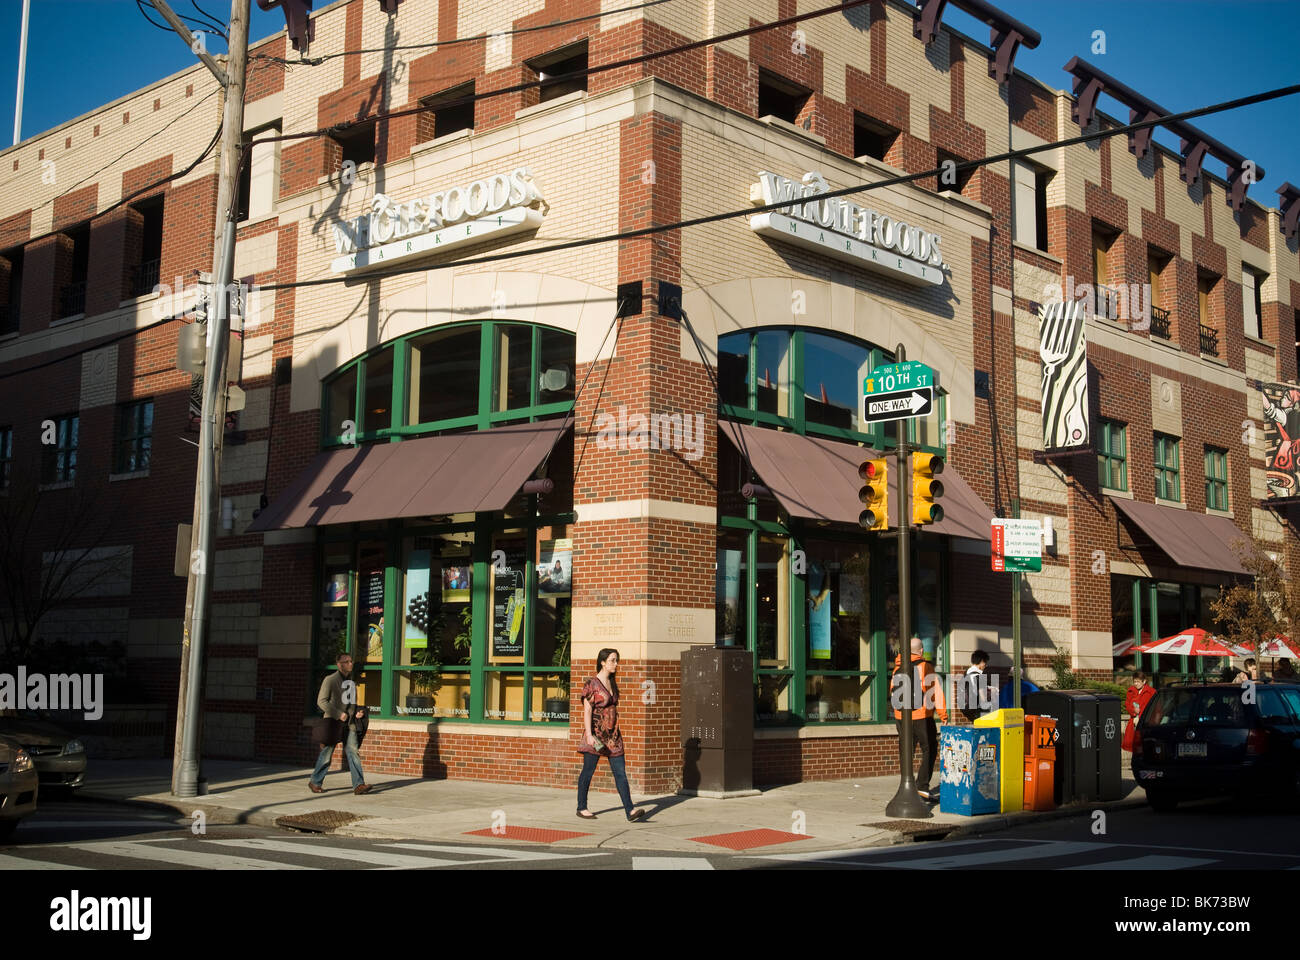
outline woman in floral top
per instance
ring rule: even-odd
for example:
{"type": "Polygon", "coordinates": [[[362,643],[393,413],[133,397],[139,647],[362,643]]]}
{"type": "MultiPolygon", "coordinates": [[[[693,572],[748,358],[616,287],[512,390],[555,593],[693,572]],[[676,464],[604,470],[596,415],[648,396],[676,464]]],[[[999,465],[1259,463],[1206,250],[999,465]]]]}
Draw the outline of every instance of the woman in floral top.
{"type": "Polygon", "coordinates": [[[588,809],[588,790],[601,754],[608,757],[615,783],[629,821],[639,820],[645,812],[639,808],[634,809],[625,772],[624,747],[618,723],[617,706],[619,699],[618,687],[614,676],[618,668],[619,656],[616,650],[608,648],[599,651],[596,663],[598,675],[586,681],[581,692],[583,703],[583,734],[579,750],[585,757],[578,785],[578,817],[585,819],[595,819],[596,815],[588,809]]]}

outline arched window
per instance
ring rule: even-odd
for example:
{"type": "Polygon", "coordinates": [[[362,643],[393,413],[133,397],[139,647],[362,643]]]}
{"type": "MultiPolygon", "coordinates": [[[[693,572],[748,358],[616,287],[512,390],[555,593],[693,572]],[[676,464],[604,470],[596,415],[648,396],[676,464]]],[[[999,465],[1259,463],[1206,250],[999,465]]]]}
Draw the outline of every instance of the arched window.
{"type": "MultiPolygon", "coordinates": [[[[560,435],[543,460],[545,475],[555,486],[549,494],[519,493],[501,510],[321,527],[320,587],[314,659],[316,686],[340,650],[349,650],[357,664],[359,699],[384,717],[492,722],[568,722],[573,500],[573,438],[570,431],[560,435]]],[[[322,446],[414,441],[440,434],[490,430],[510,424],[563,418],[573,409],[576,338],[571,332],[526,324],[493,321],[442,326],[401,337],[349,362],[322,383],[322,446]]]]}

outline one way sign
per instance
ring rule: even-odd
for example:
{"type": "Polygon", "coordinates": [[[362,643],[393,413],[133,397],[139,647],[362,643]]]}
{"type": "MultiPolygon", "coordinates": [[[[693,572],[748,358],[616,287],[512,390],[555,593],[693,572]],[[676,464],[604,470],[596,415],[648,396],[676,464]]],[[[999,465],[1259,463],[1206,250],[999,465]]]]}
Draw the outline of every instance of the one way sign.
{"type": "Polygon", "coordinates": [[[867,424],[908,419],[927,416],[933,411],[933,387],[928,386],[884,393],[868,394],[863,397],[863,412],[862,421],[867,424]]]}

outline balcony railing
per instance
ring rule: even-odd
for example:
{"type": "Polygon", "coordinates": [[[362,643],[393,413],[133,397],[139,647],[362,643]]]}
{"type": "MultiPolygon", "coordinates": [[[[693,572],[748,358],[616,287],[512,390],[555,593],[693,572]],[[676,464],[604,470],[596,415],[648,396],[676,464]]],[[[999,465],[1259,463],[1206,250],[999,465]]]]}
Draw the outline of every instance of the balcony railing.
{"type": "Polygon", "coordinates": [[[1151,318],[1150,325],[1151,335],[1167,340],[1171,340],[1170,319],[1169,310],[1150,305],[1151,318]]]}
{"type": "Polygon", "coordinates": [[[1116,321],[1120,320],[1120,295],[1119,290],[1102,285],[1098,285],[1095,289],[1095,298],[1094,315],[1097,317],[1116,321]]]}
{"type": "Polygon", "coordinates": [[[141,263],[133,269],[131,281],[131,295],[136,297],[148,295],[153,292],[159,282],[160,267],[161,259],[153,259],[141,263]]]}
{"type": "Polygon", "coordinates": [[[1201,353],[1206,355],[1218,357],[1219,353],[1218,345],[1219,335],[1216,330],[1202,323],[1199,327],[1200,349],[1201,353]]]}
{"type": "Polygon", "coordinates": [[[62,287],[60,291],[60,319],[84,313],[86,297],[86,281],[81,281],[68,284],[62,287]]]}

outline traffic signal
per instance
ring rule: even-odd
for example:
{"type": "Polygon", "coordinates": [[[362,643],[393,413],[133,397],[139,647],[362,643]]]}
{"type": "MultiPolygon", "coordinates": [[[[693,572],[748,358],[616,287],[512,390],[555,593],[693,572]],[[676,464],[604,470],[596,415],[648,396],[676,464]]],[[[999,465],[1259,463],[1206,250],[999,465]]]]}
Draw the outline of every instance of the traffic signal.
{"type": "Polygon", "coordinates": [[[933,477],[943,472],[944,464],[943,458],[935,454],[917,452],[912,454],[912,521],[915,526],[936,522],[943,519],[944,511],[935,501],[942,497],[944,492],[942,483],[933,477]]]}
{"type": "Polygon", "coordinates": [[[860,513],[859,522],[862,527],[871,530],[888,530],[887,510],[888,500],[887,473],[887,460],[883,458],[865,460],[859,467],[859,475],[864,483],[859,492],[859,498],[865,509],[860,513]]]}

